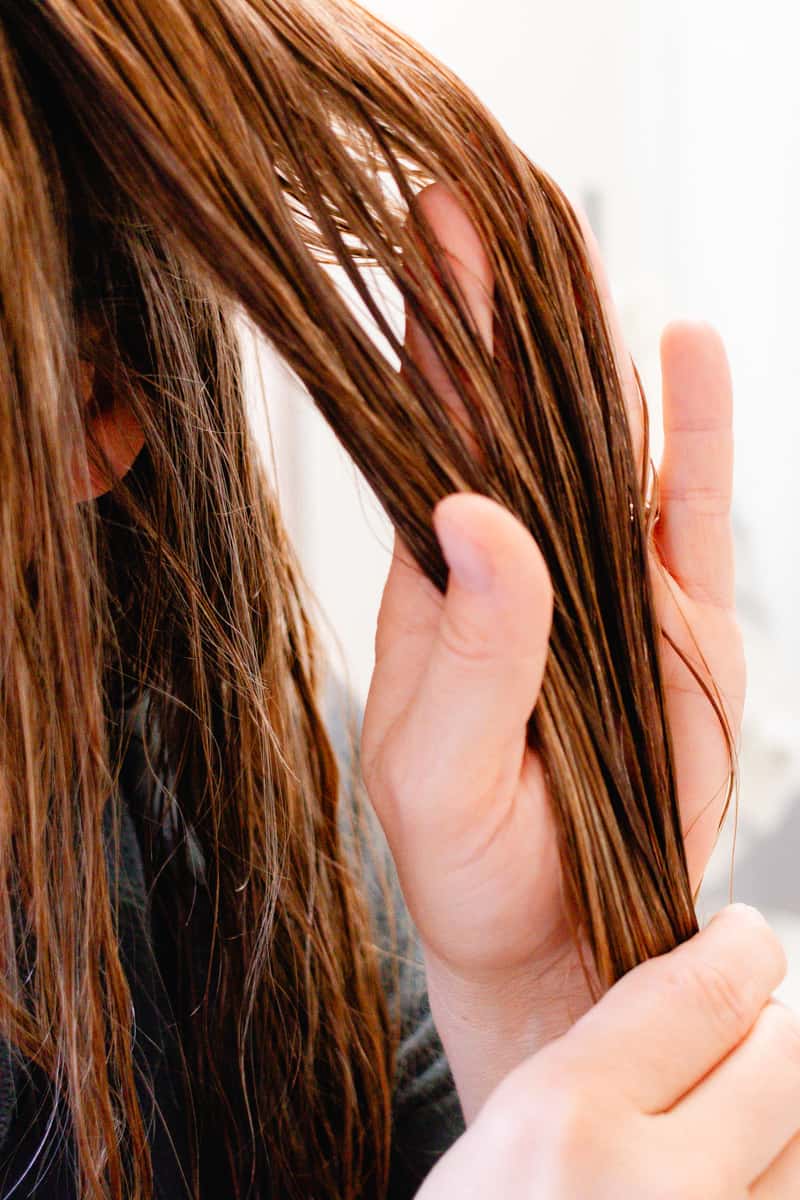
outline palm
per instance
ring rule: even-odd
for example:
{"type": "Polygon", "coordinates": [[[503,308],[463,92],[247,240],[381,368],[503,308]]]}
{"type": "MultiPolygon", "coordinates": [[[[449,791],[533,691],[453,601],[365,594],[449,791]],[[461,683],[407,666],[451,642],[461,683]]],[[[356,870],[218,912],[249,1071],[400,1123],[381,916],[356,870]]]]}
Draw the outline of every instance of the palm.
{"type": "Polygon", "coordinates": [[[451,769],[451,756],[439,737],[432,738],[421,754],[408,751],[415,706],[442,623],[444,598],[398,546],[383,597],[376,639],[376,661],[365,718],[362,747],[365,777],[370,794],[392,792],[389,809],[402,817],[388,832],[397,860],[405,895],[429,949],[465,970],[482,965],[489,949],[493,965],[506,966],[528,960],[556,930],[562,936],[557,851],[538,757],[523,747],[499,762],[488,756],[470,771],[469,819],[464,823],[464,779],[451,769]],[[454,897],[462,885],[475,901],[468,906],[438,903],[437,889],[443,878],[454,897]],[[536,946],[531,946],[530,930],[536,930],[536,946]],[[454,823],[458,825],[463,836],[453,836],[454,823]]]}

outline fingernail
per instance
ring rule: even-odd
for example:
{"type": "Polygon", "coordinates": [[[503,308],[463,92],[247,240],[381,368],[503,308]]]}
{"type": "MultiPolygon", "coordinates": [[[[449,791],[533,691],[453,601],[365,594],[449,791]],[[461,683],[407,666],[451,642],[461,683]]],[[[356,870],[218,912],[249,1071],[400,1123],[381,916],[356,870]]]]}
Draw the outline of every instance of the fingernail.
{"type": "Polygon", "coordinates": [[[493,577],[492,565],[488,555],[459,529],[448,525],[443,520],[439,519],[435,521],[437,535],[447,564],[459,585],[473,593],[485,593],[490,589],[493,577]]]}

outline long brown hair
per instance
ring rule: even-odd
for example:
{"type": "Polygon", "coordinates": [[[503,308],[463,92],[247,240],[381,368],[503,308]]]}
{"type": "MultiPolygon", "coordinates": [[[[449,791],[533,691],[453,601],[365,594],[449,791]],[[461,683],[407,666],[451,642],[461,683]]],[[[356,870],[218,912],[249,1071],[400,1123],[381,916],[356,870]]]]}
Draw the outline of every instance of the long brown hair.
{"type": "Polygon", "coordinates": [[[213,900],[216,964],[188,1037],[188,1066],[230,1126],[218,1046],[233,1042],[250,1128],[229,1134],[249,1139],[253,1169],[267,1157],[276,1196],[378,1196],[386,1189],[391,1041],[366,923],[337,835],[337,771],[316,703],[313,643],[296,571],[249,438],[230,314],[242,305],[293,369],[373,487],[425,572],[441,588],[447,579],[430,516],[442,495],[467,488],[510,506],[537,538],[553,577],[556,601],[549,667],[528,737],[544,758],[561,843],[566,902],[603,985],[694,932],[647,562],[646,470],[635,458],[614,354],[578,223],[557,187],[522,155],[464,86],[419,48],[346,0],[0,0],[0,259],[2,423],[3,767],[3,931],[2,1030],[65,1090],[75,1127],[83,1196],[149,1196],[151,1183],[132,1070],[127,986],[118,958],[99,821],[120,755],[102,705],[110,670],[152,697],[152,741],[167,749],[172,804],[201,847],[213,900]],[[77,380],[82,331],[91,327],[100,382],[129,392],[146,430],[153,485],[142,495],[120,488],[132,527],[121,580],[103,523],[70,503],[69,461],[83,434],[77,380]],[[404,223],[418,188],[435,179],[457,189],[481,234],[495,273],[495,356],[485,350],[425,222],[404,223]],[[466,436],[410,358],[368,283],[378,266],[400,291],[460,392],[472,427],[466,436]],[[379,347],[325,268],[340,266],[384,337],[379,347]]]}

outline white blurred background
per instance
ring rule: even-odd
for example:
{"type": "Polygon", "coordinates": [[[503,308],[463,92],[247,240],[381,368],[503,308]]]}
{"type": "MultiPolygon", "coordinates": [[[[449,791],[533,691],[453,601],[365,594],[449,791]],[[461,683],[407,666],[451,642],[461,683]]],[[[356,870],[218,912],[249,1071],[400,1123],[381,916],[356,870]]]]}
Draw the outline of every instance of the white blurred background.
{"type": "MultiPolygon", "coordinates": [[[[655,409],[658,395],[658,337],[666,321],[678,315],[714,321],[728,342],[736,386],[737,473],[735,502],[741,608],[749,650],[750,692],[742,760],[743,781],[734,895],[764,908],[786,937],[794,967],[785,995],[800,1006],[800,709],[795,682],[800,662],[800,533],[795,519],[800,493],[796,448],[800,443],[800,371],[796,326],[800,318],[800,71],[800,9],[784,0],[603,0],[491,0],[372,0],[369,8],[410,34],[459,73],[497,116],[521,147],[587,209],[601,242],[626,332],[655,409]]],[[[283,510],[328,626],[328,639],[361,702],[369,686],[375,620],[392,534],[372,495],[288,375],[264,352],[257,361],[267,400],[283,510]]],[[[705,917],[728,898],[731,847],[723,838],[701,905],[705,917]]]]}

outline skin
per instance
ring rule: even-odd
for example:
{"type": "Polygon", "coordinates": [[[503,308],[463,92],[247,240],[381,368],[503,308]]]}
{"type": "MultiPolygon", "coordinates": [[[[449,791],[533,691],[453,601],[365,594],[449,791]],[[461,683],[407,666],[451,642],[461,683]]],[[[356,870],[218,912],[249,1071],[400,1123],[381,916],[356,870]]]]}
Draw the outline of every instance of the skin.
{"type": "MultiPolygon", "coordinates": [[[[116,478],[122,478],[128,472],[144,444],[145,434],[128,401],[118,400],[104,410],[96,412],[89,422],[87,444],[95,443],[100,453],[96,455],[88,454],[83,462],[76,463],[73,473],[75,484],[75,497],[78,502],[96,498],[112,488],[116,478]]],[[[83,398],[88,406],[94,386],[94,365],[82,359],[80,365],[80,381],[83,398]]]]}
{"type": "MultiPolygon", "coordinates": [[[[552,611],[552,590],[545,564],[532,538],[511,514],[484,497],[460,494],[441,501],[433,520],[451,573],[445,598],[423,577],[398,539],[385,590],[376,633],[376,664],[365,717],[362,752],[367,788],[389,839],[407,902],[422,940],[432,1007],[470,1127],[424,1184],[419,1200],[502,1194],[510,1200],[598,1200],[622,1196],[789,1199],[800,1180],[800,1031],[794,1016],[768,1000],[785,972],[784,954],[759,916],[741,908],[730,910],[683,948],[630,974],[594,1008],[563,916],[558,858],[541,765],[525,746],[525,726],[542,684],[552,611]]],[[[665,448],[652,570],[661,623],[685,651],[703,656],[719,688],[734,736],[740,729],[745,682],[741,640],[733,611],[731,387],[725,351],[709,327],[680,323],[667,329],[662,342],[665,448]]],[[[693,883],[699,883],[717,836],[728,766],[725,740],[702,692],[666,642],[663,651],[688,860],[693,883]]],[[[418,199],[447,252],[480,331],[490,345],[492,274],[476,233],[453,195],[436,185],[418,199]]],[[[118,405],[93,429],[117,476],[126,473],[144,441],[130,410],[118,405]]],[[[636,444],[642,436],[638,396],[594,239],[586,234],[614,338],[636,444]]],[[[409,319],[407,341],[423,370],[458,412],[430,347],[409,319]]],[[[78,499],[106,491],[113,481],[94,465],[78,499]]]]}
{"type": "Polygon", "coordinates": [[[739,905],[720,914],[707,929],[679,949],[630,973],[564,1036],[510,1074],[485,1105],[476,1120],[425,1181],[417,1200],[450,1200],[502,1196],[506,1200],[710,1200],[789,1200],[797,1195],[800,1174],[800,1025],[794,1015],[768,999],[786,969],[782,950],[759,914],[739,905]]]}
{"type": "MultiPolygon", "coordinates": [[[[362,749],[366,784],[390,843],[406,899],[424,946],[431,1003],[468,1120],[473,1118],[490,1092],[512,1068],[573,1024],[592,1002],[563,911],[557,850],[541,762],[526,746],[526,726],[543,681],[552,611],[552,589],[543,558],[529,533],[512,515],[485,497],[458,494],[441,501],[433,518],[451,576],[443,598],[418,569],[399,539],[385,588],[376,635],[376,665],[366,711],[362,749]]],[[[730,511],[732,480],[732,398],[728,364],[720,339],[710,327],[683,323],[668,327],[662,342],[666,447],[660,473],[661,507],[651,565],[661,626],[696,661],[700,649],[722,696],[731,728],[738,736],[746,687],[742,643],[733,608],[733,559],[730,511]]],[[[702,690],[665,640],[662,648],[680,801],[692,884],[698,886],[718,833],[729,769],[725,738],[702,690]]],[[[435,184],[418,201],[449,259],[478,329],[491,346],[492,275],[478,236],[453,194],[435,184]]],[[[635,445],[643,439],[639,398],[595,242],[587,226],[586,237],[616,346],[635,445]]],[[[406,345],[457,416],[459,407],[429,344],[409,318],[406,345]]]]}

